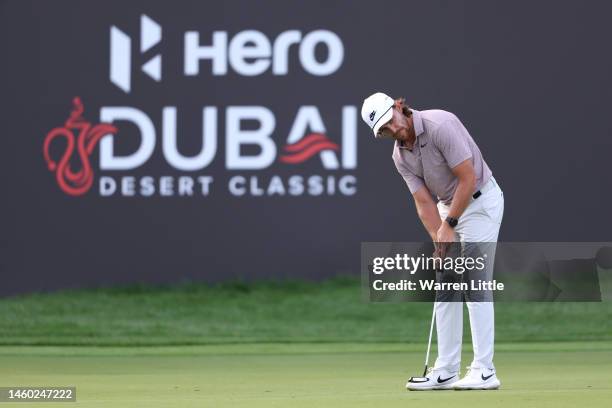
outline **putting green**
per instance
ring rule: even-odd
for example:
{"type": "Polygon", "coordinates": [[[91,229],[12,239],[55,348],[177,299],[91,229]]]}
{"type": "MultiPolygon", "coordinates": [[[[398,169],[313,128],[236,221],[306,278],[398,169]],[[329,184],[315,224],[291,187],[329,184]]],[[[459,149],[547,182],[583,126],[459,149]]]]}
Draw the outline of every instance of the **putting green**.
{"type": "MultiPolygon", "coordinates": [[[[424,346],[389,344],[309,344],[275,345],[271,344],[133,348],[52,347],[0,347],[0,386],[73,385],[77,387],[78,403],[59,403],[52,406],[105,407],[336,407],[411,407],[418,403],[436,407],[446,403],[455,408],[466,406],[531,407],[608,407],[612,398],[612,343],[546,343],[497,345],[496,365],[503,388],[497,391],[466,391],[407,392],[403,386],[408,376],[420,374],[424,346]]],[[[40,407],[38,403],[3,404],[1,406],[40,407]]],[[[469,361],[470,353],[464,353],[465,366],[469,361]]]]}

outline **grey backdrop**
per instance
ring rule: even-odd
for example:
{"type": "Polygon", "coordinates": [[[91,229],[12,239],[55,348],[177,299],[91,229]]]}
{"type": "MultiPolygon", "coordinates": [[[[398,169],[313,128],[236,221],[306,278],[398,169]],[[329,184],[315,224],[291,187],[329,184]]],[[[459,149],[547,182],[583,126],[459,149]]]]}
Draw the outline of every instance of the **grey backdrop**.
{"type": "MultiPolygon", "coordinates": [[[[179,132],[182,151],[196,153],[201,145],[201,106],[263,105],[275,112],[279,133],[273,135],[281,147],[298,106],[312,104],[326,111],[330,138],[338,139],[340,106],[359,106],[364,97],[377,90],[404,97],[417,109],[440,108],[456,113],[473,135],[506,195],[506,211],[500,239],[507,241],[610,241],[610,184],[612,35],[612,3],[563,1],[155,1],[4,1],[0,1],[0,118],[2,124],[0,170],[0,294],[143,281],[156,282],[271,277],[304,277],[316,279],[337,274],[359,274],[360,241],[418,241],[427,238],[416,216],[409,193],[391,160],[391,143],[373,141],[366,126],[358,123],[358,163],[356,171],[325,171],[316,157],[301,166],[303,174],[356,174],[359,190],[355,196],[258,198],[235,198],[220,191],[207,198],[103,198],[93,190],[81,197],[69,197],[59,189],[41,154],[45,134],[66,120],[73,96],[82,96],[86,118],[97,123],[100,106],[132,105],[151,114],[158,130],[162,105],[178,105],[184,131],[179,132]],[[337,72],[324,78],[306,74],[291,56],[289,75],[281,77],[268,73],[255,77],[210,75],[210,64],[203,61],[199,77],[183,77],[181,40],[185,30],[199,30],[202,43],[209,41],[213,30],[225,30],[231,36],[245,29],[257,29],[273,40],[281,31],[325,29],[335,32],[344,41],[344,62],[337,72]],[[139,15],[148,15],[163,26],[163,82],[159,84],[134,74],[135,91],[127,95],[108,82],[109,28],[114,24],[137,39],[139,15]]],[[[204,172],[224,180],[233,174],[293,174],[280,166],[256,172],[225,170],[222,138],[216,158],[204,172]]],[[[141,174],[180,175],[162,160],[159,139],[154,156],[143,168],[141,174]]],[[[92,158],[96,180],[99,175],[97,149],[92,158]]],[[[129,150],[129,137],[116,142],[129,150]]]]}

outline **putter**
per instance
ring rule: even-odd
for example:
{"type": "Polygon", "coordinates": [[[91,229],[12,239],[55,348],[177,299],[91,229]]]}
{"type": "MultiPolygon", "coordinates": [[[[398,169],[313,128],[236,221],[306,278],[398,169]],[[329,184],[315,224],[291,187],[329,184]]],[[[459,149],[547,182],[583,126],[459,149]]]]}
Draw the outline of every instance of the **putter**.
{"type": "MultiPolygon", "coordinates": [[[[419,377],[420,376],[414,376],[409,379],[409,382],[414,383],[420,383],[428,381],[427,372],[428,367],[431,344],[432,338],[435,319],[436,306],[437,304],[435,297],[434,302],[430,327],[428,343],[425,360],[423,375],[419,377]]],[[[438,252],[440,249],[436,243],[436,248],[434,254],[440,254],[444,255],[444,252],[438,252]]]]}
{"type": "Polygon", "coordinates": [[[431,344],[435,317],[436,305],[437,303],[434,299],[434,303],[430,327],[428,344],[426,354],[424,371],[422,376],[414,376],[409,379],[409,382],[414,383],[418,383],[427,382],[428,378],[426,377],[428,366],[430,351],[431,344]]]}

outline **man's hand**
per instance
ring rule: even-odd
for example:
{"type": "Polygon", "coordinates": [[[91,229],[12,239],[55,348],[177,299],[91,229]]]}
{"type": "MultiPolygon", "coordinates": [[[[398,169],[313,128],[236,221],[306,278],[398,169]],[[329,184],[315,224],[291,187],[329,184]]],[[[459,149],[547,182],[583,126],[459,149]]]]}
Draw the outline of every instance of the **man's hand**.
{"type": "Polygon", "coordinates": [[[445,258],[447,248],[449,247],[450,243],[455,242],[456,236],[454,229],[446,222],[442,222],[437,232],[436,239],[436,248],[438,253],[441,258],[445,258]]]}

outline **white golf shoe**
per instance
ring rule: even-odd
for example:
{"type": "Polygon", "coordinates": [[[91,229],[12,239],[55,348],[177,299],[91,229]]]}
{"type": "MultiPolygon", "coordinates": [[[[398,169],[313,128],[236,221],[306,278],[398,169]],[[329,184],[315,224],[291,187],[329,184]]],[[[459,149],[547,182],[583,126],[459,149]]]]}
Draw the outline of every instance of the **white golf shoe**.
{"type": "Polygon", "coordinates": [[[453,384],[453,388],[456,390],[494,390],[499,388],[501,384],[494,370],[486,368],[479,368],[469,367],[465,377],[453,384]]]}
{"type": "Polygon", "coordinates": [[[449,390],[453,389],[453,384],[459,380],[459,376],[457,372],[453,373],[443,369],[436,369],[430,368],[425,377],[412,377],[406,384],[406,388],[411,391],[432,390],[449,390]]]}

